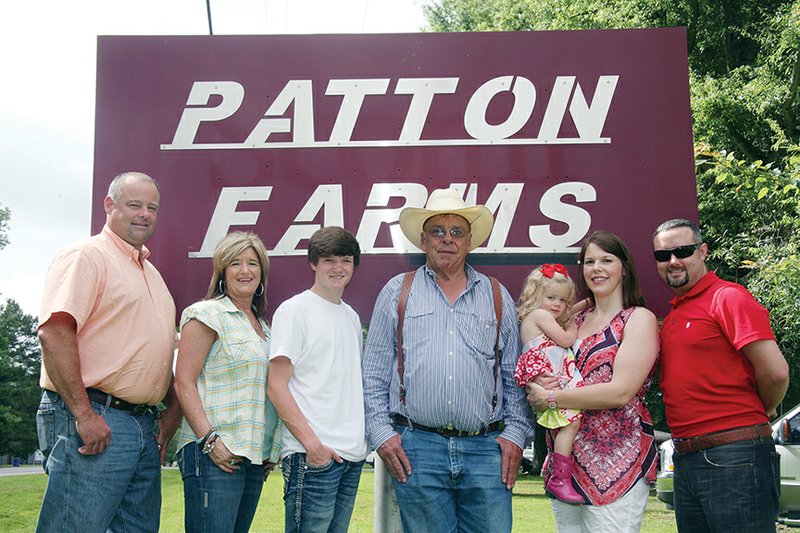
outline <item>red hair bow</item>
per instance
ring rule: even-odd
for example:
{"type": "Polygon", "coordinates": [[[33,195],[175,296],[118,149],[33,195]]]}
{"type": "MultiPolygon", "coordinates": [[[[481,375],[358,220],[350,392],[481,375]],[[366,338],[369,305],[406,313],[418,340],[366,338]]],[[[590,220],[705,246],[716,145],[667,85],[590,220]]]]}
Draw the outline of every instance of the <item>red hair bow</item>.
{"type": "Polygon", "coordinates": [[[569,278],[568,272],[565,267],[561,264],[544,264],[538,269],[545,277],[549,278],[553,278],[555,273],[559,273],[568,278],[569,278]]]}

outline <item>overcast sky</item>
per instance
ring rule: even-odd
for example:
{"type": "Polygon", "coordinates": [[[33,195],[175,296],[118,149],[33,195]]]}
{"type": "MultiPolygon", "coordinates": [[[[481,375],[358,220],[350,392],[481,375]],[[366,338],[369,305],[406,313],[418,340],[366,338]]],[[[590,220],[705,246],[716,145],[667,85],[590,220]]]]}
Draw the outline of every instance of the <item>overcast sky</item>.
{"type": "MultiPolygon", "coordinates": [[[[0,84],[0,205],[11,208],[10,244],[0,252],[0,298],[15,299],[28,314],[38,315],[43,279],[50,262],[59,250],[90,235],[90,200],[93,165],[96,42],[97,35],[208,35],[206,0],[82,0],[78,2],[28,0],[20,2],[4,2],[0,8],[0,47],[3,51],[3,80],[0,84]]],[[[389,33],[418,31],[424,24],[420,0],[211,0],[213,34],[354,33],[389,33]]]]}

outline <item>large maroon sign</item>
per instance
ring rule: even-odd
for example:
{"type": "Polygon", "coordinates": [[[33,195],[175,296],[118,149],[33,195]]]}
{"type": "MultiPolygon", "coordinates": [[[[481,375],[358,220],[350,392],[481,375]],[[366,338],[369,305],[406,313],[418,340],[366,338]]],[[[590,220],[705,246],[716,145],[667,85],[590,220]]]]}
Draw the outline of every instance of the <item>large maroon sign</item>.
{"type": "Polygon", "coordinates": [[[677,216],[697,219],[685,37],[684,29],[436,34],[166,37],[100,37],[98,44],[96,144],[92,229],[97,232],[105,221],[102,203],[109,181],[121,171],[142,170],[160,181],[162,206],[155,235],[148,245],[180,308],[203,297],[210,278],[213,246],[230,230],[251,230],[262,236],[271,257],[268,294],[273,305],[311,285],[313,277],[305,259],[307,238],[322,225],[342,225],[357,236],[363,251],[362,262],[345,296],[367,323],[376,294],[391,276],[419,265],[425,258],[401,233],[397,220],[403,206],[422,206],[434,188],[456,187],[468,202],[484,204],[496,214],[491,237],[469,257],[477,268],[500,279],[515,297],[529,269],[544,262],[564,261],[576,276],[575,255],[583,238],[596,228],[617,232],[632,249],[649,303],[661,315],[670,294],[657,277],[651,251],[651,232],[660,221],[677,216]]]}

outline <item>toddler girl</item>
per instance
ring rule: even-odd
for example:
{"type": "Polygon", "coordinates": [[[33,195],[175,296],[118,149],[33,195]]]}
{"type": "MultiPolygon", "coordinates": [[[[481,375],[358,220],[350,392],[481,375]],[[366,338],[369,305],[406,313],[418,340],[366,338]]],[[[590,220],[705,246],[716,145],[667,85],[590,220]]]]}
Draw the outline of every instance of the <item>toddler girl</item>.
{"type": "MultiPolygon", "coordinates": [[[[520,322],[520,336],[524,347],[514,375],[517,384],[522,387],[541,373],[546,372],[557,378],[562,388],[574,388],[584,385],[576,368],[572,345],[577,341],[577,328],[572,318],[575,286],[562,264],[545,264],[528,275],[519,299],[517,311],[520,322]]],[[[551,393],[549,408],[537,414],[537,422],[542,426],[553,429],[558,428],[554,441],[553,474],[545,488],[548,494],[566,503],[583,503],[583,497],[575,491],[572,485],[572,444],[580,426],[580,410],[559,409],[551,393]]]]}

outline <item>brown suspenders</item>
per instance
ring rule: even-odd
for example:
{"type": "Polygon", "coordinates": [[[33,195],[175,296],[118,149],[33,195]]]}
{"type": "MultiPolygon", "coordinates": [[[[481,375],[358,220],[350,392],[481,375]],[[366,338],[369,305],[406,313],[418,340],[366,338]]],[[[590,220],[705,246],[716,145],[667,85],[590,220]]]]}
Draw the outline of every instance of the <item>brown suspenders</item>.
{"type": "MultiPolygon", "coordinates": [[[[402,334],[407,301],[416,270],[405,273],[399,296],[398,303],[397,344],[398,364],[397,368],[400,385],[400,391],[399,396],[401,404],[405,405],[404,371],[403,338],[402,334]]],[[[492,401],[492,408],[495,409],[498,401],[497,392],[497,384],[499,377],[499,342],[502,314],[502,295],[498,281],[495,277],[490,277],[492,287],[494,308],[497,326],[496,327],[495,357],[494,372],[494,393],[492,401]]]]}
{"type": "Polygon", "coordinates": [[[404,375],[403,340],[402,334],[404,322],[404,318],[407,301],[410,291],[415,271],[410,271],[405,274],[401,288],[398,303],[397,343],[398,362],[397,373],[398,371],[400,386],[399,397],[401,404],[405,405],[405,391],[403,379],[404,375]]]}

